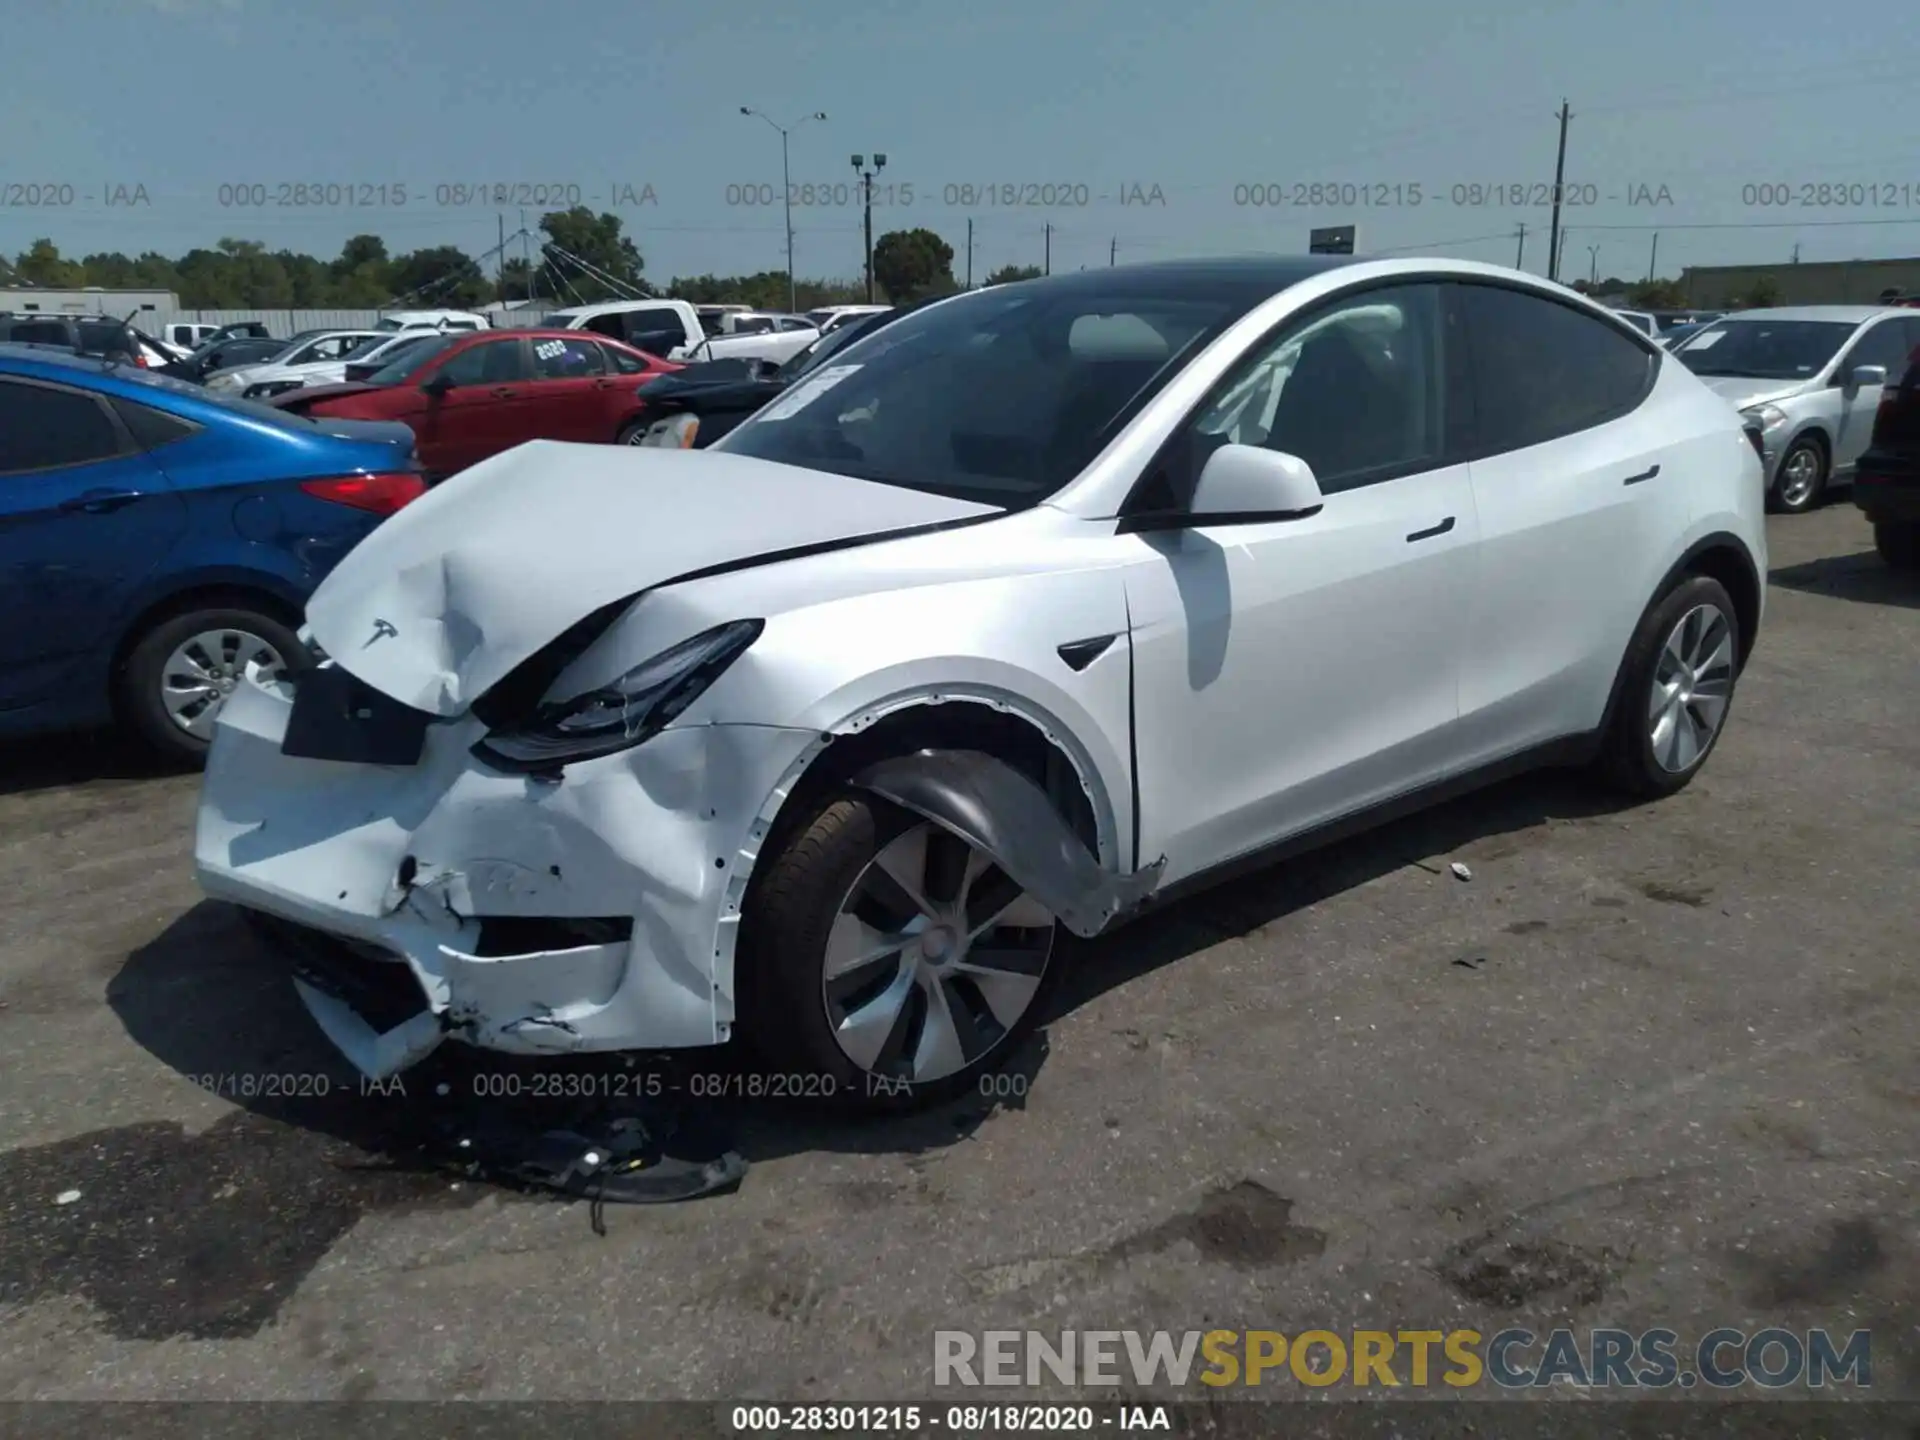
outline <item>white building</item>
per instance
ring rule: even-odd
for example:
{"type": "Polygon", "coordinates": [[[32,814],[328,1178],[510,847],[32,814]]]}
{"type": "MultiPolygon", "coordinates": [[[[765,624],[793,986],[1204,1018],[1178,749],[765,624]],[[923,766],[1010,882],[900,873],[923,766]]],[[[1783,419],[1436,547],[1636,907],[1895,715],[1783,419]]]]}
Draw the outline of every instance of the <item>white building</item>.
{"type": "Polygon", "coordinates": [[[170,315],[180,310],[178,296],[168,291],[140,289],[108,289],[100,287],[65,289],[14,286],[0,288],[0,312],[57,315],[108,314],[122,319],[142,311],[170,315]]]}

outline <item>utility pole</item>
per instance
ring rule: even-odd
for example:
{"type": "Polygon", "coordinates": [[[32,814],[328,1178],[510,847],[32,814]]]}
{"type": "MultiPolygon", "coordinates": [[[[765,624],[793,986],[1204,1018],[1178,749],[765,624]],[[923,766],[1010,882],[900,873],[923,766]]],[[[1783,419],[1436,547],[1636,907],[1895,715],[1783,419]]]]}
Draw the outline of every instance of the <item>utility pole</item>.
{"type": "Polygon", "coordinates": [[[740,112],[747,116],[758,116],[779,132],[782,141],[783,193],[785,216],[786,248],[790,313],[797,308],[794,251],[794,236],[791,213],[791,187],[789,161],[789,133],[809,121],[828,119],[824,111],[814,112],[787,126],[782,126],[760,111],[742,105],[740,112]]]}
{"type": "Polygon", "coordinates": [[[521,237],[523,241],[523,256],[527,272],[527,300],[530,306],[534,299],[534,272],[531,262],[531,234],[526,225],[526,215],[524,209],[520,211],[521,237]]]}
{"type": "Polygon", "coordinates": [[[1523,269],[1524,249],[1526,240],[1527,228],[1523,221],[1518,227],[1515,269],[1523,269]]]}
{"type": "Polygon", "coordinates": [[[1793,248],[1791,263],[1798,265],[1800,259],[1800,244],[1796,242],[1793,248]]]}
{"type": "Polygon", "coordinates": [[[1597,244],[1588,246],[1590,257],[1590,284],[1597,284],[1597,255],[1600,248],[1597,244]]]}
{"type": "Polygon", "coordinates": [[[966,267],[966,286],[970,291],[973,287],[973,252],[974,248],[973,233],[973,220],[970,215],[967,220],[966,267]]]}
{"type": "Polygon", "coordinates": [[[1560,216],[1568,124],[1570,119],[1570,109],[1565,99],[1559,113],[1559,131],[1558,152],[1552,200],[1548,280],[1557,280],[1559,264],[1560,216]]]}
{"type": "Polygon", "coordinates": [[[872,183],[877,173],[885,167],[887,156],[876,151],[873,155],[873,170],[865,170],[866,156],[857,153],[851,157],[853,167],[861,179],[864,207],[864,237],[866,302],[872,304],[874,298],[873,247],[871,215],[872,203],[872,183]]]}
{"type": "Polygon", "coordinates": [[[1117,236],[1110,241],[1110,268],[1117,264],[1117,236]]]}
{"type": "Polygon", "coordinates": [[[1044,274],[1050,275],[1051,231],[1053,227],[1049,221],[1045,227],[1044,274]]]}
{"type": "Polygon", "coordinates": [[[1657,231],[1653,233],[1651,247],[1649,266],[1647,277],[1648,283],[1652,283],[1655,277],[1657,258],[1658,239],[1659,235],[1657,231]]]}
{"type": "Polygon", "coordinates": [[[1564,250],[1570,231],[1562,230],[1559,236],[1559,242],[1551,261],[1550,278],[1557,279],[1564,254],[1564,250]]]}

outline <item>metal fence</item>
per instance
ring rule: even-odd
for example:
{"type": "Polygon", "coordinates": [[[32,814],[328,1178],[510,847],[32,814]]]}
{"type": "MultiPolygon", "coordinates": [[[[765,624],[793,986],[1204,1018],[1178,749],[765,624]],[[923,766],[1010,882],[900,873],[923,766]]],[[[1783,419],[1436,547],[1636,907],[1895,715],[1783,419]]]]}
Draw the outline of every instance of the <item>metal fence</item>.
{"type": "MultiPolygon", "coordinates": [[[[384,315],[421,308],[443,308],[407,306],[384,309],[183,309],[170,313],[143,310],[132,322],[149,334],[170,323],[199,323],[223,325],[240,321],[261,321],[274,335],[289,335],[309,329],[373,329],[384,315]]],[[[534,306],[509,311],[491,312],[494,325],[500,327],[519,327],[537,325],[541,317],[557,306],[549,302],[537,302],[534,306]]]]}

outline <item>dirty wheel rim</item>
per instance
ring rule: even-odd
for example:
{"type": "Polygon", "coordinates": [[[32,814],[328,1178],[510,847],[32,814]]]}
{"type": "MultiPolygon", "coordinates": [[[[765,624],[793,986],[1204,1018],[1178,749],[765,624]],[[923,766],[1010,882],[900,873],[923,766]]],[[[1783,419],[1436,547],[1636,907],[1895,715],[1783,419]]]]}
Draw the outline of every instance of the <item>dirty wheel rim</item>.
{"type": "Polygon", "coordinates": [[[1811,445],[1799,445],[1787,456],[1782,467],[1780,487],[1780,498],[1783,504],[1796,508],[1807,503],[1813,494],[1819,481],[1820,459],[1817,451],[1811,445]]]}
{"type": "Polygon", "coordinates": [[[177,728],[196,739],[210,740],[219,711],[250,663],[258,663],[270,679],[283,679],[287,664],[274,646],[259,635],[242,629],[226,628],[195,633],[175,648],[163,666],[160,680],[161,704],[177,728]]]}
{"type": "Polygon", "coordinates": [[[1698,764],[1720,729],[1730,701],[1734,675],[1733,632],[1726,616],[1716,605],[1703,604],[1690,609],[1673,628],[1658,655],[1649,700],[1649,738],[1654,759],[1667,773],[1682,774],[1698,764]]]}
{"type": "Polygon", "coordinates": [[[871,1076],[917,1084],[936,1082],[964,1069],[992,1051],[1031,1008],[1051,958],[1056,918],[1010,879],[991,857],[930,822],[920,822],[890,841],[868,862],[840,903],[824,950],[822,1000],[836,1042],[850,1062],[871,1076]]]}
{"type": "Polygon", "coordinates": [[[625,436],[623,443],[628,446],[639,447],[644,445],[649,431],[647,427],[641,426],[634,426],[629,429],[625,436]]]}

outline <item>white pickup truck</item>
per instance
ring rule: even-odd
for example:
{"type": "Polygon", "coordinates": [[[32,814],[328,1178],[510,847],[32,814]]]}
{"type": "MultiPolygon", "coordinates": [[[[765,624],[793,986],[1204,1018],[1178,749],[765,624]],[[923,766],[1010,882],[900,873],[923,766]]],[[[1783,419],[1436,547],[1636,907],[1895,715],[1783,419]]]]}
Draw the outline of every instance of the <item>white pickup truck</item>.
{"type": "Polygon", "coordinates": [[[575,307],[546,315],[541,322],[543,328],[588,330],[623,341],[665,359],[692,362],[725,359],[765,359],[779,364],[819,338],[820,330],[794,317],[768,317],[776,323],[755,333],[707,334],[695,305],[684,300],[658,299],[609,302],[575,307]]]}

